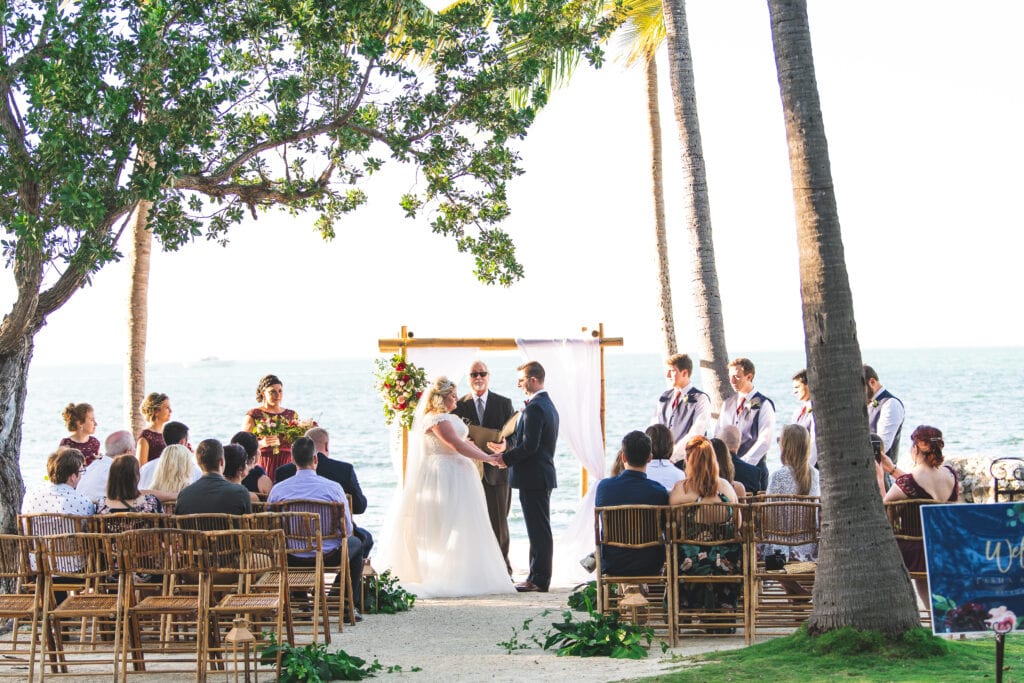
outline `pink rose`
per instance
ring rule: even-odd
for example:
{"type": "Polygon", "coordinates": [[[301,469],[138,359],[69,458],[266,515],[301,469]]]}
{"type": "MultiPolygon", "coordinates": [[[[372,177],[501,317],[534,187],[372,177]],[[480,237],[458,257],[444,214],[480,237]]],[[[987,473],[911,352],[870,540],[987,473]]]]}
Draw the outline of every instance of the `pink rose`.
{"type": "Polygon", "coordinates": [[[1016,624],[1016,618],[1015,614],[1004,606],[1000,606],[989,610],[990,618],[986,620],[989,628],[998,634],[1005,634],[1015,629],[1016,624]]]}

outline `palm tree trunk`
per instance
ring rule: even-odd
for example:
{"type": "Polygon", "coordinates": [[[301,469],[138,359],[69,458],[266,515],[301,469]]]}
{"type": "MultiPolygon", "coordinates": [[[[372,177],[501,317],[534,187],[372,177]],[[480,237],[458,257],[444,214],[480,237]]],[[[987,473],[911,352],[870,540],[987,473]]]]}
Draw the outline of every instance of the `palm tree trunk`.
{"type": "MultiPolygon", "coordinates": [[[[22,426],[27,389],[28,372],[34,346],[33,339],[38,327],[32,327],[17,342],[0,351],[0,533],[16,534],[16,519],[21,510],[24,488],[20,467],[22,426]]],[[[36,453],[33,457],[46,458],[45,454],[36,453]]],[[[44,483],[40,480],[36,485],[44,483]]]]}
{"type": "Polygon", "coordinates": [[[918,625],[916,599],[878,495],[873,458],[869,444],[860,353],[827,146],[814,69],[805,0],[768,0],[776,61],[786,127],[796,215],[808,374],[813,394],[822,488],[822,528],[812,614],[807,627],[815,634],[847,626],[897,635],[918,625]]]}
{"type": "Polygon", "coordinates": [[[703,387],[710,397],[714,412],[718,412],[723,401],[733,393],[728,377],[727,367],[728,359],[714,251],[706,176],[696,102],[695,88],[684,0],[667,0],[663,5],[666,28],[674,111],[680,138],[681,159],[685,176],[686,220],[693,251],[693,294],[698,326],[703,387]]]}
{"type": "Polygon", "coordinates": [[[145,394],[147,328],[148,324],[148,290],[152,241],[152,233],[148,226],[148,217],[152,204],[143,200],[136,207],[133,229],[133,248],[130,259],[131,283],[128,310],[128,362],[125,371],[125,401],[126,421],[133,434],[138,436],[146,424],[139,408],[145,394]]]}
{"type": "Polygon", "coordinates": [[[677,352],[677,345],[674,321],[666,229],[663,172],[663,156],[661,134],[660,112],[658,98],[658,76],[655,56],[651,54],[645,65],[648,113],[651,145],[651,163],[652,193],[654,208],[656,247],[658,259],[658,276],[659,296],[665,356],[671,356],[677,352]]]}

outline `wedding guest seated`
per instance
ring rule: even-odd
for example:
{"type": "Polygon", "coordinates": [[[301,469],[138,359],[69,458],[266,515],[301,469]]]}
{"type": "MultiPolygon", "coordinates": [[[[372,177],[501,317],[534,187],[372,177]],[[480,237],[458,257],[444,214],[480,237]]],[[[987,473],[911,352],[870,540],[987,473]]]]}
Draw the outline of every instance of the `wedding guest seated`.
{"type": "MultiPolygon", "coordinates": [[[[245,449],[239,444],[230,443],[224,446],[224,453],[225,465],[223,474],[225,479],[232,483],[242,485],[243,479],[247,475],[249,467],[249,462],[245,449]]],[[[259,502],[259,497],[257,493],[249,491],[251,502],[259,502]]]]}
{"type": "Polygon", "coordinates": [[[110,468],[106,496],[100,498],[97,504],[96,514],[105,514],[134,512],[157,513],[162,512],[161,503],[153,493],[140,491],[138,487],[139,477],[139,467],[138,460],[133,457],[120,456],[114,460],[110,468]]]}
{"type": "MultiPolygon", "coordinates": [[[[623,473],[614,478],[601,480],[596,491],[595,506],[602,507],[629,505],[667,505],[669,492],[661,484],[648,478],[646,470],[651,458],[651,439],[642,432],[634,431],[627,434],[622,441],[621,456],[624,468],[623,473]]],[[[614,576],[646,576],[660,573],[665,561],[665,551],[661,547],[638,549],[602,547],[602,572],[614,576]]],[[[672,447],[670,440],[669,454],[672,447]]]]}
{"type": "Polygon", "coordinates": [[[720,429],[717,435],[726,445],[730,453],[734,471],[734,481],[741,482],[749,495],[756,495],[767,489],[769,479],[768,472],[764,469],[751,465],[737,456],[741,441],[741,433],[738,427],[731,425],[726,425],[720,429]]]}
{"type": "Polygon", "coordinates": [[[47,463],[47,473],[49,481],[27,491],[23,499],[21,514],[46,513],[54,513],[78,515],[90,515],[95,513],[94,503],[76,489],[85,471],[85,459],[81,452],[72,448],[63,448],[49,456],[47,463]]]}
{"type": "MultiPolygon", "coordinates": [[[[354,527],[344,490],[341,485],[316,473],[317,462],[314,442],[306,437],[300,437],[292,444],[291,457],[297,469],[295,475],[275,484],[266,502],[271,503],[293,500],[314,500],[344,503],[345,521],[348,530],[354,527]]],[[[348,535],[348,561],[353,588],[360,585],[363,566],[363,550],[361,540],[353,535],[348,535]]],[[[341,543],[338,538],[324,540],[322,549],[325,566],[337,566],[341,561],[341,543]]],[[[289,563],[295,566],[312,566],[316,563],[313,553],[301,554],[289,555],[289,563]]],[[[355,589],[356,608],[361,610],[360,591],[355,589]]],[[[326,534],[345,529],[325,530],[326,534]]]]}
{"type": "MultiPolygon", "coordinates": [[[[943,465],[944,458],[943,454],[944,442],[942,432],[932,426],[920,425],[911,433],[911,450],[912,468],[906,472],[897,467],[887,455],[882,455],[879,467],[895,481],[885,495],[885,502],[913,499],[928,499],[945,502],[957,502],[959,498],[959,484],[954,468],[948,464],[943,465]]],[[[907,570],[913,572],[926,572],[923,543],[919,541],[897,539],[907,570]]],[[[925,605],[931,604],[925,579],[915,579],[918,594],[925,605]]]]}
{"type": "MultiPolygon", "coordinates": [[[[714,438],[709,440],[713,448],[719,468],[720,476],[730,483],[733,487],[739,500],[742,500],[746,495],[746,487],[740,482],[735,480],[735,472],[734,465],[731,454],[724,441],[718,438],[714,438]]],[[[758,468],[758,472],[762,471],[758,468]]]]}
{"type": "MultiPolygon", "coordinates": [[[[720,477],[717,461],[710,441],[703,437],[694,437],[686,444],[686,479],[676,484],[669,495],[669,504],[674,505],[690,503],[737,503],[736,492],[729,482],[720,477]]],[[[679,571],[686,574],[707,575],[733,575],[742,573],[742,545],[738,543],[709,546],[682,544],[679,549],[681,557],[679,571]]],[[[679,607],[698,609],[736,608],[741,589],[736,584],[720,583],[693,583],[684,585],[679,594],[679,607]]],[[[740,525],[742,520],[739,512],[731,506],[724,508],[725,517],[713,522],[740,525]]]]}
{"type": "MultiPolygon", "coordinates": [[[[179,492],[187,486],[199,480],[203,474],[197,463],[195,455],[184,446],[179,444],[173,444],[165,448],[160,459],[156,463],[155,468],[151,469],[151,481],[146,485],[140,477],[140,487],[167,494],[172,496],[171,500],[175,500],[179,492]]],[[[147,465],[140,469],[146,469],[147,465]]]]}
{"type": "Polygon", "coordinates": [[[646,433],[651,442],[651,448],[652,460],[647,464],[646,473],[648,478],[661,484],[666,490],[670,490],[677,482],[685,478],[683,471],[670,461],[675,446],[671,430],[663,424],[654,424],[647,428],[646,433]]]}
{"type": "MultiPolygon", "coordinates": [[[[809,431],[799,424],[793,423],[783,427],[780,443],[782,467],[773,473],[766,494],[773,494],[820,496],[819,470],[810,465],[810,456],[811,452],[809,431]]],[[[787,557],[787,561],[808,562],[817,562],[818,548],[816,542],[797,546],[768,546],[758,550],[768,554],[774,554],[778,549],[787,557]]],[[[808,590],[797,581],[780,581],[787,593],[798,594],[807,594],[808,590]]]]}
{"type": "Polygon", "coordinates": [[[147,395],[140,407],[140,411],[147,420],[147,425],[140,434],[137,444],[137,457],[142,465],[153,460],[159,459],[167,443],[164,438],[162,429],[170,419],[172,411],[169,398],[166,394],[154,392],[147,395]]]}
{"type": "Polygon", "coordinates": [[[217,439],[207,439],[200,442],[196,450],[196,456],[204,472],[200,479],[181,490],[177,497],[176,514],[180,515],[204,513],[247,514],[252,511],[251,500],[248,490],[240,485],[229,482],[223,477],[224,463],[224,448],[217,439]]]}
{"type": "Polygon", "coordinates": [[[244,431],[239,431],[231,439],[231,443],[240,445],[244,448],[247,456],[248,472],[241,482],[250,492],[255,493],[265,498],[269,493],[273,485],[273,481],[258,463],[259,449],[258,439],[254,434],[244,431]]]}
{"type": "Polygon", "coordinates": [[[113,459],[123,455],[134,455],[134,440],[130,432],[123,430],[118,430],[106,437],[104,444],[105,454],[102,454],[86,467],[86,471],[78,485],[76,490],[87,497],[91,501],[95,502],[106,494],[108,477],[113,459]]]}
{"type": "MultiPolygon", "coordinates": [[[[305,436],[313,441],[317,457],[316,474],[339,483],[352,500],[352,515],[364,513],[367,507],[367,499],[361,488],[353,466],[349,463],[330,457],[330,440],[328,431],[321,427],[315,427],[306,431],[305,436]]],[[[364,559],[368,557],[373,546],[373,537],[369,530],[356,525],[353,532],[360,540],[363,547],[364,559]]],[[[294,463],[289,463],[278,468],[275,474],[276,481],[280,482],[295,475],[296,467],[294,463]]]]}
{"type": "Polygon", "coordinates": [[[94,414],[93,407],[87,403],[69,403],[65,408],[62,414],[66,427],[70,434],[59,442],[59,447],[77,449],[83,456],[87,467],[99,454],[101,445],[98,439],[93,435],[98,427],[94,414]]]}
{"type": "MultiPolygon", "coordinates": [[[[165,448],[174,445],[181,445],[191,452],[191,447],[187,445],[189,431],[187,426],[180,422],[170,421],[164,425],[162,432],[165,448]]],[[[159,464],[159,459],[151,460],[141,465],[140,472],[140,485],[142,489],[154,488],[152,484],[159,464]]],[[[196,465],[196,480],[202,473],[196,465]]]]}

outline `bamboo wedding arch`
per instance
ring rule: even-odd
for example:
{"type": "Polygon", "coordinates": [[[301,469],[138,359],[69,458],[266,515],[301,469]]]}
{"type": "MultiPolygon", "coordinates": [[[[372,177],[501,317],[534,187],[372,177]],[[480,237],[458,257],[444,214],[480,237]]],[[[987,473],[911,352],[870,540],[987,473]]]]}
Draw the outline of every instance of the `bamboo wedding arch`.
{"type": "MultiPolygon", "coordinates": [[[[482,350],[515,350],[519,348],[515,338],[417,338],[403,324],[398,338],[382,338],[378,340],[379,351],[385,353],[399,353],[405,358],[407,349],[414,348],[478,348],[482,350]]],[[[590,331],[591,336],[599,341],[600,391],[600,420],[602,444],[606,444],[605,419],[606,401],[604,357],[605,347],[622,347],[624,342],[622,337],[604,337],[604,323],[599,323],[597,329],[590,331]]],[[[402,428],[402,474],[404,479],[406,469],[408,450],[408,429],[402,428]]],[[[581,476],[581,495],[588,490],[588,471],[582,467],[581,476]]],[[[581,331],[588,332],[585,326],[581,331]]]]}

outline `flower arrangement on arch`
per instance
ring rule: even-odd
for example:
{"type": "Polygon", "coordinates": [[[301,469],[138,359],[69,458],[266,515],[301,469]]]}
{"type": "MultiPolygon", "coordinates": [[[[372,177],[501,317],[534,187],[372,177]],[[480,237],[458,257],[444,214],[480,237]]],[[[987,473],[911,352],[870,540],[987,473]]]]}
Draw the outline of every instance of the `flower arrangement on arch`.
{"type": "MultiPolygon", "coordinates": [[[[287,419],[281,415],[266,414],[264,418],[255,421],[253,432],[259,439],[268,436],[278,436],[283,443],[291,444],[297,439],[303,437],[308,430],[319,425],[313,420],[287,419]]],[[[280,446],[275,446],[272,451],[276,456],[280,451],[280,446]]]]}
{"type": "Polygon", "coordinates": [[[427,385],[427,380],[425,371],[403,358],[401,354],[396,353],[388,359],[376,359],[375,385],[381,399],[386,424],[390,425],[397,419],[403,427],[408,428],[412,426],[415,409],[427,385]]]}

